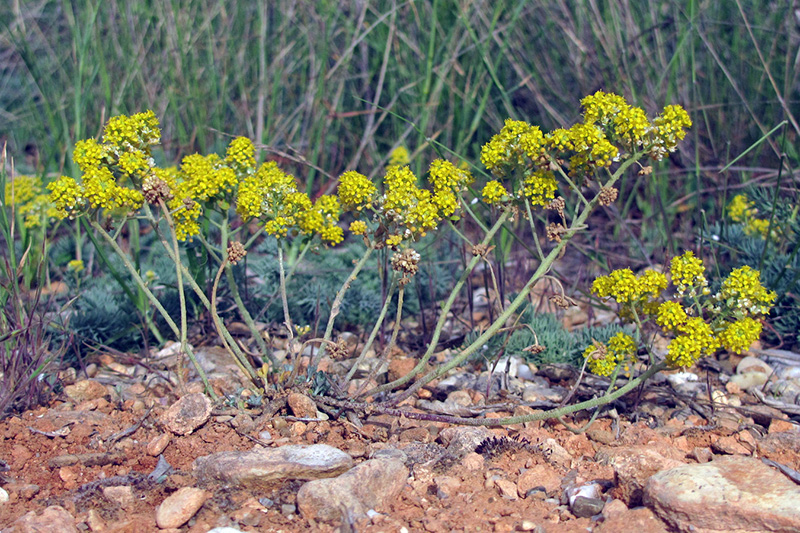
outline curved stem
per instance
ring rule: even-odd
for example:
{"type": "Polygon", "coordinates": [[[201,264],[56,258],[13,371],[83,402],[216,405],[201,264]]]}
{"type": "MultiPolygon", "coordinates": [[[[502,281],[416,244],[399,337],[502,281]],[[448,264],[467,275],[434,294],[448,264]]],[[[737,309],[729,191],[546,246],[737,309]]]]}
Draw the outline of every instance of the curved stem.
{"type": "MultiPolygon", "coordinates": [[[[101,234],[120,258],[138,286],[144,293],[153,306],[157,309],[177,338],[180,334],[180,330],[164,307],[147,286],[125,253],[111,236],[95,221],[90,219],[89,222],[92,227],[101,234]]],[[[211,397],[216,400],[217,396],[209,385],[208,380],[204,371],[197,360],[190,346],[187,343],[186,350],[202,381],[206,390],[211,397]]]]}
{"type": "MultiPolygon", "coordinates": [[[[430,358],[435,350],[448,316],[450,310],[467,279],[481,259],[481,255],[475,255],[470,261],[460,277],[442,308],[440,315],[426,351],[418,364],[406,375],[392,382],[377,387],[365,394],[372,396],[404,384],[409,381],[424,368],[430,358]]],[[[486,234],[481,244],[486,247],[491,241],[495,234],[505,222],[509,216],[509,212],[504,212],[486,234]]]]}
{"type": "MultiPolygon", "coordinates": [[[[599,193],[585,205],[584,209],[580,212],[554,249],[548,254],[516,297],[509,305],[495,320],[488,329],[459,354],[447,363],[433,370],[418,380],[410,387],[390,400],[389,405],[395,405],[407,398],[429,382],[441,376],[453,368],[462,364],[483,345],[487,343],[492,336],[497,333],[516,310],[527,301],[528,294],[541,277],[547,273],[571,239],[584,225],[589,215],[599,203],[599,193]]],[[[634,160],[624,162],[609,180],[607,186],[611,186],[634,160]]],[[[387,390],[390,383],[383,386],[382,390],[387,390]]],[[[412,372],[415,374],[419,371],[415,368],[412,372]]],[[[401,380],[409,381],[405,376],[401,380]]]]}
{"type": "MultiPolygon", "coordinates": [[[[330,341],[336,316],[338,315],[344,295],[352,283],[356,278],[358,274],[363,268],[374,249],[374,245],[370,243],[361,259],[357,262],[353,269],[337,293],[331,307],[330,314],[323,337],[325,341],[330,341]]],[[[319,361],[325,352],[324,347],[324,343],[312,359],[309,369],[316,368],[319,361]]]]}
{"type": "MultiPolygon", "coordinates": [[[[344,379],[342,389],[344,390],[348,382],[349,383],[357,369],[358,365],[362,363],[366,356],[367,352],[373,343],[379,332],[384,321],[393,297],[394,290],[396,286],[396,281],[394,276],[393,276],[387,295],[386,299],[382,307],[378,317],[365,344],[362,349],[360,354],[344,379]]],[[[400,308],[402,302],[399,302],[400,308]]],[[[400,292],[402,295],[402,288],[400,292]]]]}

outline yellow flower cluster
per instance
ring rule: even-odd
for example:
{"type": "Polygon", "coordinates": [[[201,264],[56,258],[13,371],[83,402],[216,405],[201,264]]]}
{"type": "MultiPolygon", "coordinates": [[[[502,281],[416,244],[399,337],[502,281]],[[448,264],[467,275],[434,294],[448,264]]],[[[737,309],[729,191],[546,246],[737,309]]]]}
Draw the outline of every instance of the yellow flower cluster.
{"type": "Polygon", "coordinates": [[[740,194],[735,196],[727,207],[729,217],[735,222],[743,225],[745,234],[752,236],[759,235],[763,238],[767,238],[768,234],[772,233],[772,237],[777,237],[780,231],[777,226],[773,226],[771,232],[769,220],[757,218],[758,210],[754,206],[753,202],[749,201],[745,195],[740,194]]]}
{"type": "Polygon", "coordinates": [[[725,328],[719,335],[719,339],[723,347],[727,350],[734,353],[741,353],[749,349],[753,342],[759,339],[762,331],[762,323],[750,317],[746,317],[728,324],[725,328]]]}
{"type": "Polygon", "coordinates": [[[686,129],[692,126],[692,122],[688,114],[681,106],[675,105],[671,105],[665,107],[661,115],[655,118],[653,122],[654,130],[652,135],[653,139],[649,152],[650,157],[656,160],[660,160],[670,152],[674,151],[677,145],[686,135],[686,129]]]}
{"type": "Polygon", "coordinates": [[[229,166],[237,170],[241,173],[248,174],[252,174],[255,170],[256,163],[255,156],[255,148],[251,140],[245,137],[236,137],[229,145],[227,149],[225,161],[229,166]]]}
{"type": "Polygon", "coordinates": [[[58,217],[76,216],[84,209],[102,209],[113,212],[135,211],[143,204],[144,198],[140,188],[142,179],[151,174],[155,165],[150,153],[150,147],[160,142],[159,122],[152,111],[127,116],[123,115],[111,118],[105,126],[101,144],[93,139],[78,141],[73,152],[73,159],[82,171],[80,182],[68,177],[62,177],[49,185],[51,202],[55,205],[58,217]]]}
{"type": "Polygon", "coordinates": [[[692,366],[697,360],[716,351],[720,346],[718,339],[714,336],[712,328],[700,317],[690,317],[682,324],[677,327],[678,335],[669,342],[666,359],[671,368],[684,368],[692,366]]]}
{"type": "Polygon", "coordinates": [[[181,166],[181,180],[185,193],[195,201],[204,202],[220,197],[224,197],[232,192],[238,183],[238,177],[234,169],[228,166],[225,161],[216,154],[212,154],[205,156],[198,154],[193,154],[183,158],[181,166]]]}
{"type": "Polygon", "coordinates": [[[668,300],[658,306],[656,318],[656,323],[666,331],[675,331],[678,327],[682,325],[687,321],[688,317],[683,307],[680,303],[674,301],[668,300]]]}
{"type": "Polygon", "coordinates": [[[702,259],[698,258],[690,251],[686,251],[683,255],[674,257],[671,261],[670,266],[670,271],[672,279],[672,283],[676,286],[679,296],[683,297],[687,290],[690,297],[698,296],[698,288],[703,295],[708,294],[708,282],[704,274],[705,268],[702,259]]]}
{"type": "Polygon", "coordinates": [[[408,150],[403,146],[399,146],[390,153],[389,161],[388,166],[402,166],[410,164],[410,156],[408,150]]]}
{"type": "Polygon", "coordinates": [[[360,210],[370,205],[377,191],[375,185],[365,176],[355,171],[347,171],[339,177],[338,194],[341,202],[344,207],[349,210],[360,210]]]}
{"type": "MultiPolygon", "coordinates": [[[[508,186],[510,200],[528,199],[535,205],[546,206],[554,197],[558,185],[551,165],[564,164],[573,178],[581,179],[592,176],[598,169],[606,168],[628,155],[643,152],[658,160],[675,149],[677,142],[684,138],[691,123],[687,113],[679,106],[668,106],[650,123],[643,109],[629,105],[620,95],[599,91],[582,99],[583,120],[569,128],[559,128],[545,134],[539,128],[522,121],[507,120],[499,133],[482,147],[481,161],[501,183],[505,178],[521,176],[520,182],[508,186]]],[[[497,186],[493,184],[487,192],[492,193],[484,196],[484,202],[498,203],[497,186]]]]}
{"type": "MultiPolygon", "coordinates": [[[[435,229],[443,218],[454,216],[458,208],[458,196],[472,180],[470,173],[446,161],[438,159],[432,162],[429,171],[429,181],[432,189],[419,188],[417,184],[418,179],[408,166],[391,165],[387,168],[384,180],[384,193],[379,195],[377,189],[367,177],[355,171],[347,171],[339,177],[338,195],[343,207],[350,211],[359,212],[366,208],[370,209],[381,226],[386,230],[384,243],[389,246],[395,248],[404,240],[412,240],[424,236],[428,230],[435,229]]],[[[365,234],[368,228],[365,224],[353,224],[350,229],[356,234],[365,234]]]]}
{"type": "Polygon", "coordinates": [[[40,227],[47,224],[48,219],[59,216],[43,186],[40,178],[35,176],[20,175],[5,183],[4,205],[14,205],[18,213],[23,219],[23,225],[27,228],[40,227]]]}
{"type": "Polygon", "coordinates": [[[499,204],[505,197],[507,199],[508,193],[502,183],[496,180],[488,181],[482,191],[482,197],[484,202],[488,204],[499,204]]]}
{"type": "Polygon", "coordinates": [[[637,277],[629,268],[612,271],[609,275],[596,278],[592,286],[592,291],[601,298],[609,297],[621,304],[631,303],[642,300],[646,302],[653,298],[658,297],[668,284],[666,277],[661,273],[651,270],[647,270],[637,277]]]}
{"type": "Polygon", "coordinates": [[[531,125],[525,122],[507,119],[499,134],[493,136],[489,142],[483,146],[481,153],[481,161],[488,170],[498,170],[502,176],[502,167],[526,165],[525,157],[536,162],[544,155],[544,136],[539,127],[531,125]]]}
{"type": "Polygon", "coordinates": [[[630,362],[635,358],[636,350],[636,344],[632,337],[625,333],[620,332],[610,338],[606,346],[600,343],[596,343],[586,348],[583,355],[591,372],[597,375],[606,376],[610,376],[614,371],[618,365],[623,364],[627,367],[630,362]]]}
{"type": "Polygon", "coordinates": [[[768,313],[777,296],[775,292],[767,290],[760,282],[760,272],[746,265],[733,271],[723,282],[719,293],[714,298],[728,307],[746,315],[764,315],[768,313]]]}

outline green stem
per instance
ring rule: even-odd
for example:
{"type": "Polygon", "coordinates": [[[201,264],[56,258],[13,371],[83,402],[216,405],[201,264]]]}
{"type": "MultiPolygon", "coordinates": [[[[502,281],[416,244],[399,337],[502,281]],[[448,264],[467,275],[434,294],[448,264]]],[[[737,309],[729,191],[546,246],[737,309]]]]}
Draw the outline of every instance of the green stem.
{"type": "MultiPolygon", "coordinates": [[[[370,243],[362,257],[354,267],[350,274],[336,295],[331,307],[329,318],[323,338],[326,341],[330,341],[332,334],[335,319],[339,312],[344,295],[366,263],[371,254],[374,249],[374,245],[370,243]]],[[[309,369],[316,368],[319,361],[324,354],[326,343],[324,343],[312,360],[309,369]]]]}
{"type": "MultiPolygon", "coordinates": [[[[381,357],[374,366],[367,377],[352,397],[355,398],[359,397],[367,386],[375,377],[379,369],[383,367],[396,343],[402,321],[402,313],[404,301],[404,289],[405,285],[401,283],[398,293],[398,298],[396,315],[391,337],[389,342],[384,349],[381,357]]],[[[354,366],[350,372],[352,373],[356,367],[354,366]]],[[[391,283],[394,285],[394,278],[391,283]]],[[[389,297],[391,299],[391,291],[389,297]]]]}
{"type": "MultiPolygon", "coordinates": [[[[367,395],[374,395],[394,388],[404,384],[409,381],[424,368],[430,358],[435,350],[439,339],[445,324],[450,310],[467,279],[475,267],[481,259],[481,255],[475,255],[470,261],[448,297],[448,299],[443,306],[437,323],[425,354],[417,365],[406,375],[392,382],[380,386],[368,392],[367,395]]],[[[503,212],[493,226],[486,234],[481,244],[486,247],[496,233],[509,217],[509,212],[503,212]]]]}
{"type": "MultiPolygon", "coordinates": [[[[238,289],[230,262],[226,260],[224,263],[224,269],[228,285],[240,316],[247,326],[258,347],[259,350],[263,357],[269,358],[271,362],[275,362],[272,357],[260,331],[259,331],[255,322],[246,307],[241,297],[238,289]]],[[[228,225],[227,220],[222,224],[220,237],[222,249],[227,251],[228,243],[228,225]]]]}
{"type": "MultiPolygon", "coordinates": [[[[116,254],[118,255],[140,289],[142,289],[146,296],[153,306],[157,309],[176,337],[180,336],[180,330],[164,307],[149,289],[125,253],[111,236],[94,220],[89,220],[90,225],[105,238],[116,254]]],[[[205,372],[199,364],[191,347],[187,343],[186,350],[201,379],[208,394],[215,400],[218,398],[208,382],[205,372]]]]}
{"type": "Polygon", "coordinates": [[[357,369],[358,365],[362,363],[366,356],[367,352],[373,343],[379,332],[387,314],[396,286],[396,281],[394,275],[393,277],[384,304],[365,344],[362,349],[360,354],[346,376],[343,382],[344,387],[349,383],[357,369]]]}

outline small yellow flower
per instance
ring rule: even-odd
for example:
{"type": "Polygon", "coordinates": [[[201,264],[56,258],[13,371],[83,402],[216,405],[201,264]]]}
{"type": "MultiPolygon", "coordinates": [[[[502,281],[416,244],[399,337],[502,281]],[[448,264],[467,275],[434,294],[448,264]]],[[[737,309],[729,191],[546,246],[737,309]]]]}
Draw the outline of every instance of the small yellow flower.
{"type": "Polygon", "coordinates": [[[759,340],[762,330],[762,323],[749,317],[745,317],[727,325],[725,329],[719,334],[719,338],[723,347],[727,350],[734,353],[742,353],[748,350],[754,341],[759,340]]]}
{"type": "Polygon", "coordinates": [[[676,287],[680,296],[684,295],[688,288],[690,296],[696,296],[698,288],[702,290],[703,288],[707,287],[708,283],[704,275],[705,268],[701,259],[694,256],[693,252],[687,250],[683,255],[675,257],[671,260],[670,269],[672,278],[672,282],[676,287]]]}
{"type": "Polygon", "coordinates": [[[391,152],[388,165],[393,166],[401,166],[408,165],[410,162],[409,152],[408,152],[407,148],[401,145],[396,148],[391,152]]]}
{"type": "Polygon", "coordinates": [[[348,210],[360,210],[369,204],[377,190],[373,183],[365,176],[355,171],[348,171],[341,175],[339,179],[338,194],[342,205],[348,210]]]}
{"type": "Polygon", "coordinates": [[[366,223],[360,220],[356,220],[351,223],[349,227],[349,231],[356,235],[362,235],[366,234],[368,228],[366,223]]]}
{"type": "Polygon", "coordinates": [[[78,259],[74,259],[69,261],[67,265],[67,270],[76,274],[84,270],[84,262],[78,259]]]}
{"type": "Polygon", "coordinates": [[[482,191],[482,198],[484,202],[491,205],[499,203],[508,196],[508,193],[503,185],[498,181],[492,180],[485,185],[482,191]]]}

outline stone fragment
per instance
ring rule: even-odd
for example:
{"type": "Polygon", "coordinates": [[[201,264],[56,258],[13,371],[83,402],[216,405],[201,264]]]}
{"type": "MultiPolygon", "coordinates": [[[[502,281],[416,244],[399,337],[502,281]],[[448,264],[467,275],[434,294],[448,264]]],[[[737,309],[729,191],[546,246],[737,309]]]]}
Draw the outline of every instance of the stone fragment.
{"type": "Polygon", "coordinates": [[[542,454],[549,463],[560,467],[569,468],[572,462],[572,455],[554,439],[548,437],[541,445],[542,454]]]}
{"type": "Polygon", "coordinates": [[[643,489],[649,477],[658,472],[683,465],[682,454],[668,446],[635,445],[617,448],[603,448],[597,452],[595,459],[598,463],[611,465],[614,470],[617,488],[614,495],[630,507],[639,505],[642,499],[643,489]]]}
{"type": "Polygon", "coordinates": [[[535,465],[520,474],[517,483],[517,490],[520,497],[526,497],[531,490],[541,486],[548,495],[555,495],[560,488],[562,476],[551,465],[535,465]]]}
{"type": "Polygon", "coordinates": [[[165,499],[156,510],[156,522],[159,527],[163,529],[180,527],[196,514],[211,494],[204,490],[194,487],[183,487],[165,499]]]}
{"type": "Polygon", "coordinates": [[[517,500],[518,498],[517,489],[516,484],[509,480],[501,478],[494,480],[494,484],[498,489],[502,497],[508,500],[517,500]]]}
{"type": "Polygon", "coordinates": [[[773,373],[772,367],[762,360],[753,356],[746,356],[741,360],[737,366],[736,371],[737,374],[744,374],[754,372],[758,372],[764,374],[768,377],[773,373]]]}
{"type": "Polygon", "coordinates": [[[712,450],[719,454],[736,455],[749,455],[751,451],[740,443],[734,436],[721,436],[715,441],[711,445],[712,450]]]}
{"type": "Polygon", "coordinates": [[[146,447],[146,453],[151,456],[156,457],[161,454],[164,450],[169,444],[171,440],[170,434],[165,432],[157,436],[150,440],[146,447]]]}
{"type": "Polygon", "coordinates": [[[413,370],[417,363],[416,359],[407,357],[401,357],[390,360],[388,368],[388,377],[389,381],[394,381],[405,376],[413,370]]]}
{"type": "Polygon", "coordinates": [[[462,458],[467,454],[474,451],[480,443],[487,439],[496,436],[488,428],[482,427],[451,427],[445,428],[439,432],[438,439],[447,449],[447,451],[458,458],[462,458]]]}
{"type": "Polygon", "coordinates": [[[360,464],[338,477],[330,479],[320,479],[308,482],[301,487],[297,495],[297,505],[304,518],[308,520],[337,521],[343,518],[348,520],[366,517],[366,512],[371,509],[379,511],[386,509],[387,505],[397,497],[405,485],[409,474],[408,470],[402,462],[394,459],[371,459],[360,464]]]}
{"type": "Polygon", "coordinates": [[[436,476],[433,480],[436,487],[436,493],[438,498],[445,499],[455,495],[462,484],[461,480],[454,476],[442,475],[444,476],[436,476]]]}
{"type": "Polygon", "coordinates": [[[65,394],[72,400],[75,402],[81,402],[91,400],[93,400],[104,397],[107,393],[106,387],[97,381],[89,379],[79,381],[72,385],[68,385],[64,389],[65,394]]]}
{"type": "Polygon", "coordinates": [[[104,496],[109,500],[117,504],[124,509],[132,507],[135,502],[135,496],[132,487],[128,485],[120,485],[118,486],[112,486],[104,487],[102,491],[104,496]]]}
{"type": "Polygon", "coordinates": [[[668,533],[665,525],[652,510],[642,507],[637,508],[608,517],[593,530],[596,533],[668,533]]]}
{"type": "Polygon", "coordinates": [[[308,396],[298,393],[290,393],[287,398],[287,402],[294,416],[302,418],[315,418],[317,411],[316,404],[308,396]]]}
{"type": "Polygon", "coordinates": [[[475,452],[469,452],[462,460],[462,464],[466,469],[471,471],[475,471],[479,470],[483,468],[485,464],[485,460],[483,456],[475,452]]]}
{"type": "Polygon", "coordinates": [[[50,506],[38,513],[32,510],[15,521],[10,529],[3,531],[8,531],[12,533],[40,533],[44,532],[53,533],[78,533],[73,516],[61,506],[50,506]]]}
{"type": "Polygon", "coordinates": [[[628,511],[628,507],[622,501],[617,499],[613,499],[605,504],[602,513],[606,519],[612,519],[628,511]]]}
{"type": "Polygon", "coordinates": [[[281,480],[288,479],[310,480],[337,476],[353,467],[353,460],[349,454],[328,445],[318,444],[314,445],[289,445],[276,448],[260,448],[249,451],[230,451],[220,452],[197,458],[194,463],[194,476],[202,482],[215,481],[233,485],[239,485],[257,488],[271,485],[281,480]]]}
{"type": "Polygon", "coordinates": [[[582,496],[577,496],[569,508],[575,516],[579,518],[588,518],[600,514],[603,510],[605,503],[602,499],[596,498],[590,498],[582,496]]]}
{"type": "Polygon", "coordinates": [[[794,431],[798,431],[798,426],[791,422],[785,420],[779,419],[771,419],[768,430],[769,434],[783,432],[794,431]]]}
{"type": "Polygon", "coordinates": [[[0,503],[4,503],[8,502],[10,497],[8,492],[4,489],[0,487],[0,503]]]}
{"type": "Polygon", "coordinates": [[[701,530],[716,531],[755,532],[760,531],[787,532],[800,530],[800,508],[797,504],[800,494],[799,487],[777,471],[750,457],[732,456],[719,458],[709,463],[685,465],[655,474],[648,481],[644,490],[644,501],[664,520],[681,532],[701,530]]]}
{"type": "Polygon", "coordinates": [[[173,433],[179,435],[188,435],[201,426],[209,419],[212,407],[209,399],[203,393],[192,393],[184,396],[174,403],[164,412],[160,418],[161,424],[167,429],[173,433]]]}

